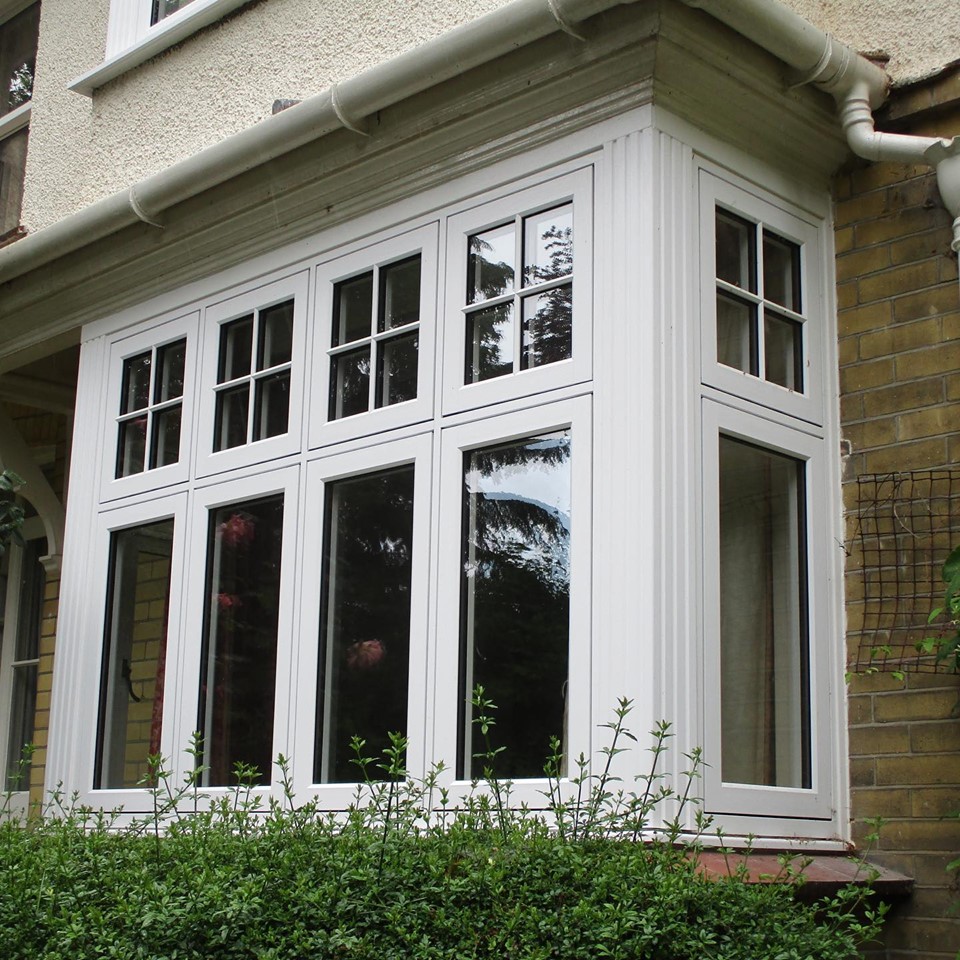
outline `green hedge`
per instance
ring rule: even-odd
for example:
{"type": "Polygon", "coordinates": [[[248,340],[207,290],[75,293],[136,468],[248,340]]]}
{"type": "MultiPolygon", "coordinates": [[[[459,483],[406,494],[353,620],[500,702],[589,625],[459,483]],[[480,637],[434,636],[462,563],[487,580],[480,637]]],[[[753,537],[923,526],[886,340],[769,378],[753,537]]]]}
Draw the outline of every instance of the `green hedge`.
{"type": "MultiPolygon", "coordinates": [[[[851,958],[880,922],[863,904],[864,891],[851,889],[815,908],[798,903],[787,884],[748,884],[740,877],[710,883],[696,871],[696,847],[680,845],[680,819],[671,820],[657,841],[648,839],[650,821],[666,803],[682,815],[700,764],[695,756],[680,797],[656,770],[667,733],[657,730],[651,771],[627,790],[606,771],[589,777],[582,764],[572,796],[552,788],[545,813],[511,809],[508,784],[483,781],[456,811],[432,772],[425,782],[394,779],[363,786],[350,810],[333,816],[292,798],[257,811],[250,771],[239,771],[241,785],[203,812],[204,798],[194,779],[175,791],[159,770],[154,815],[121,827],[121,819],[53,799],[44,816],[23,824],[0,824],[0,955],[11,960],[82,960],[108,958],[303,960],[307,958],[355,958],[365,960],[607,958],[663,960],[787,960],[851,958]]],[[[396,738],[379,772],[392,779],[402,772],[403,740],[396,738]]],[[[629,736],[618,721],[607,761],[618,752],[617,737],[629,736]]]]}

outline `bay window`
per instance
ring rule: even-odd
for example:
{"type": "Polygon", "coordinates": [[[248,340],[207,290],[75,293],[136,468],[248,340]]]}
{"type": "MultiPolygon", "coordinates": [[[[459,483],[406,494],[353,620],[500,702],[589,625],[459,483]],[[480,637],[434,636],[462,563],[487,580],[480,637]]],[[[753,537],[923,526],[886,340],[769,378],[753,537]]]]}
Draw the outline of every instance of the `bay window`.
{"type": "MultiPolygon", "coordinates": [[[[661,170],[663,210],[648,196],[646,130],[625,135],[614,125],[610,150],[574,137],[566,163],[557,165],[547,151],[404,201],[92,326],[84,354],[101,364],[81,388],[103,384],[99,487],[88,492],[100,530],[85,581],[100,607],[96,677],[81,669],[81,688],[98,690],[95,746],[77,766],[88,800],[145,803],[138,791],[148,755],[162,753],[182,776],[195,761],[181,751],[199,730],[204,787],[214,793],[232,783],[236,766],[254,770],[263,797],[279,790],[274,762],[284,753],[296,791],[336,810],[350,804],[362,772],[355,755],[380,756],[395,732],[406,737],[406,765],[416,777],[443,760],[441,783],[455,802],[488,767],[514,782],[513,801],[539,805],[551,742],[559,742],[565,778],[607,742],[603,730],[620,695],[634,697],[636,735],[666,717],[682,728],[679,751],[704,747],[704,809],[741,833],[761,829],[823,840],[837,833],[832,554],[830,407],[823,390],[827,343],[822,219],[689,153],[686,171],[661,170]],[[477,686],[498,706],[488,735],[478,735],[471,696],[477,686]]],[[[644,762],[642,749],[612,761],[627,790],[644,762]]]]}

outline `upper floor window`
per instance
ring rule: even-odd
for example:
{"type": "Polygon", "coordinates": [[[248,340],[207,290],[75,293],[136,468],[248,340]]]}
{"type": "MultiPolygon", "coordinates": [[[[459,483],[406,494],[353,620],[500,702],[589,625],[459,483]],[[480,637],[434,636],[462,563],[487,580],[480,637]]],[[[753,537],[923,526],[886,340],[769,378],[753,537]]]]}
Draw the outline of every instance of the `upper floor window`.
{"type": "Polygon", "coordinates": [[[151,19],[151,24],[155,24],[186,6],[194,0],[153,0],[151,19]]]}
{"type": "MultiPolygon", "coordinates": [[[[40,13],[40,3],[27,5],[18,4],[20,10],[0,24],[0,240],[19,226],[21,209],[28,138],[28,128],[33,91],[40,13]]],[[[0,4],[0,18],[4,14],[0,4]]]]}

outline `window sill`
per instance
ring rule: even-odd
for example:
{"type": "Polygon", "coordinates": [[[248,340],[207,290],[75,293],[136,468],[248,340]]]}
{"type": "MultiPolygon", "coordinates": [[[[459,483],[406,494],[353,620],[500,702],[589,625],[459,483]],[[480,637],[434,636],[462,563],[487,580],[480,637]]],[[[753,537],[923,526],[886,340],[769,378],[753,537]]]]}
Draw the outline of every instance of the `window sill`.
{"type": "Polygon", "coordinates": [[[852,883],[860,885],[869,884],[885,900],[905,898],[911,894],[914,882],[912,878],[874,863],[861,864],[854,858],[844,854],[811,853],[802,850],[789,852],[798,854],[788,871],[780,861],[782,854],[766,851],[747,854],[740,852],[700,851],[698,859],[698,871],[708,879],[717,880],[737,875],[742,868],[745,881],[749,883],[797,883],[802,875],[801,896],[805,899],[814,899],[834,893],[842,887],[852,883]]]}
{"type": "Polygon", "coordinates": [[[248,2],[250,0],[194,0],[190,4],[147,30],[144,35],[131,46],[105,59],[103,63],[78,77],[68,85],[68,89],[89,96],[97,89],[126,72],[138,66],[248,2]]]}
{"type": "Polygon", "coordinates": [[[31,112],[31,102],[28,101],[1,117],[0,118],[0,140],[15,133],[24,127],[28,126],[30,122],[31,112]]]}

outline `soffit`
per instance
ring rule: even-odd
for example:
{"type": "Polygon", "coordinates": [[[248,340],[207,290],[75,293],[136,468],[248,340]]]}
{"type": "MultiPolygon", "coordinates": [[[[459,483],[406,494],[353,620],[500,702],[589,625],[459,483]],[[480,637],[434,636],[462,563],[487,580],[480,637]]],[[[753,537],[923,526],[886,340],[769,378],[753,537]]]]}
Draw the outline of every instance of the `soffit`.
{"type": "Polygon", "coordinates": [[[830,173],[847,154],[828,97],[810,89],[786,90],[783,65],[708,16],[667,0],[615,8],[583,25],[586,43],[559,32],[370,117],[369,138],[341,129],[166,211],[161,229],[140,223],[0,286],[1,372],[78,340],[80,325],[390,203],[654,100],[704,130],[780,167],[786,173],[825,190],[830,173]]]}

